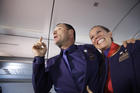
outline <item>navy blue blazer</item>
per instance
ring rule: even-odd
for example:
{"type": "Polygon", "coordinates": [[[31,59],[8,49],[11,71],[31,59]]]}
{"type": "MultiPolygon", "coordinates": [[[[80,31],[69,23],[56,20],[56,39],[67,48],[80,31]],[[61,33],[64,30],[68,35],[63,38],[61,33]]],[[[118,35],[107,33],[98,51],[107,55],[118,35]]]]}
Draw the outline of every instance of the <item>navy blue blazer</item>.
{"type": "MultiPolygon", "coordinates": [[[[109,58],[110,69],[112,84],[113,90],[114,92],[112,93],[140,93],[140,40],[139,40],[134,44],[128,44],[126,49],[122,46],[121,46],[119,51],[113,56],[109,58]]],[[[105,83],[107,78],[107,71],[108,65],[106,62],[104,65],[103,63],[103,67],[102,69],[104,70],[102,70],[104,74],[103,73],[100,79],[100,85],[102,88],[97,92],[102,93],[104,92],[105,83]]]]}
{"type": "Polygon", "coordinates": [[[32,80],[35,93],[48,93],[52,87],[52,85],[54,85],[55,91],[58,93],[87,93],[86,86],[88,86],[92,92],[96,93],[98,85],[98,81],[100,76],[100,71],[99,67],[102,61],[102,55],[91,45],[77,45],[76,47],[76,51],[78,51],[79,55],[75,55],[76,57],[81,59],[85,62],[85,66],[83,75],[85,76],[84,79],[84,81],[82,83],[82,88],[80,89],[77,88],[77,85],[74,80],[71,73],[70,73],[68,69],[64,63],[64,61],[62,58],[61,52],[59,55],[58,55],[47,60],[47,67],[45,67],[44,58],[39,57],[35,57],[34,59],[33,66],[33,71],[32,80]]]}

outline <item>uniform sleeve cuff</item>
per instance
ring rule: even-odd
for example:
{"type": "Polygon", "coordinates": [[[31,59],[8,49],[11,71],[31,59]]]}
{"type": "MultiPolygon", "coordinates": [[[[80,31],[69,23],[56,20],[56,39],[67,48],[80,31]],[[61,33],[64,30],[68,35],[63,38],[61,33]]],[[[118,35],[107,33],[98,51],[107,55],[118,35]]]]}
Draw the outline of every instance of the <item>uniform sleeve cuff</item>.
{"type": "Polygon", "coordinates": [[[36,56],[35,55],[33,62],[37,64],[41,64],[45,62],[45,57],[43,56],[44,57],[36,56]]]}

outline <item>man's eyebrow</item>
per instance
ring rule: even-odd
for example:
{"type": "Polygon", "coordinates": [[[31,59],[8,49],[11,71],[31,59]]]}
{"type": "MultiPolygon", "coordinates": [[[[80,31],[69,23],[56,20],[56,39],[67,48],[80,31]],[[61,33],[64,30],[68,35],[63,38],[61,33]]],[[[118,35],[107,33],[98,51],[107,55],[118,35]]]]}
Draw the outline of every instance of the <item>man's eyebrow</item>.
{"type": "Polygon", "coordinates": [[[102,30],[97,30],[97,32],[101,31],[102,30]]]}

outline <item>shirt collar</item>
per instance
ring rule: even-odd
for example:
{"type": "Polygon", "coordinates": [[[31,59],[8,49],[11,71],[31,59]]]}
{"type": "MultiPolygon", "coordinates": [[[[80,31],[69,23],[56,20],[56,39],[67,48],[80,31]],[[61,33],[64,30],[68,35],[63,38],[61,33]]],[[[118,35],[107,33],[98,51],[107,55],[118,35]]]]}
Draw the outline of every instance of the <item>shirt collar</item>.
{"type": "Polygon", "coordinates": [[[107,57],[110,57],[117,53],[119,51],[120,47],[119,45],[113,42],[112,42],[111,46],[109,47],[111,48],[109,48],[104,51],[104,55],[107,57]]]}
{"type": "Polygon", "coordinates": [[[105,54],[106,58],[109,52],[110,48],[107,48],[104,52],[104,56],[105,54]]]}
{"type": "Polygon", "coordinates": [[[71,45],[69,48],[65,49],[61,49],[61,53],[65,52],[66,51],[68,52],[66,53],[71,53],[75,51],[77,47],[75,44],[71,45]]]}

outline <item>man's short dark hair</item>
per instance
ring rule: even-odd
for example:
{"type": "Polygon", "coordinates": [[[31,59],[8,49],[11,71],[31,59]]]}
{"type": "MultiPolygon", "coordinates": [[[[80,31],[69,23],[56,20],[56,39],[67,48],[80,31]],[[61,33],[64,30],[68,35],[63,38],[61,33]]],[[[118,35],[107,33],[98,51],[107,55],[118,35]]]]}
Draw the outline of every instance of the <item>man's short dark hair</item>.
{"type": "MultiPolygon", "coordinates": [[[[99,27],[103,29],[108,33],[108,32],[112,32],[106,27],[101,25],[96,25],[92,27],[91,30],[94,28],[99,27]]],[[[113,38],[110,39],[113,41],[113,38]]]]}
{"type": "Polygon", "coordinates": [[[65,23],[59,23],[55,26],[57,26],[61,24],[65,25],[68,30],[72,29],[74,31],[74,35],[73,33],[74,37],[74,41],[76,39],[76,35],[74,27],[72,25],[65,23]]]}

